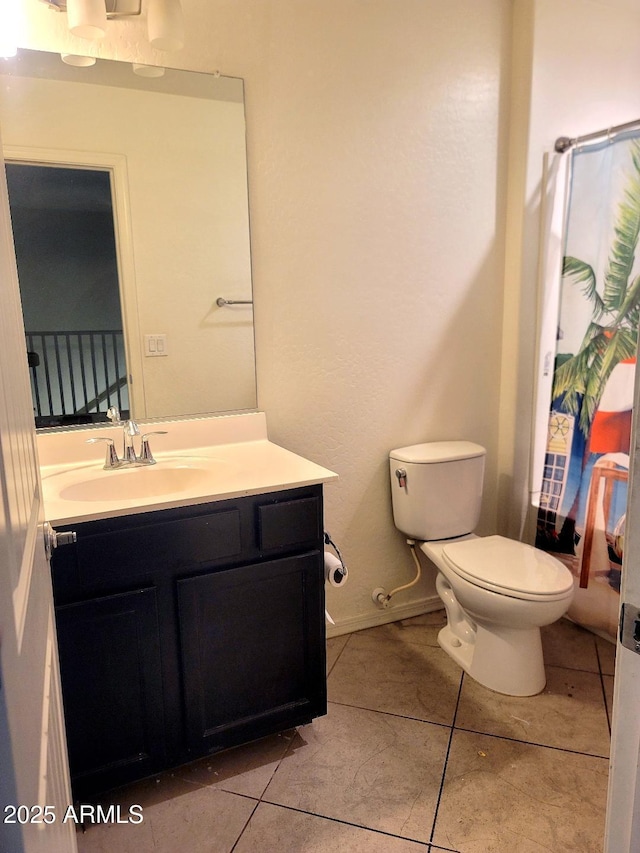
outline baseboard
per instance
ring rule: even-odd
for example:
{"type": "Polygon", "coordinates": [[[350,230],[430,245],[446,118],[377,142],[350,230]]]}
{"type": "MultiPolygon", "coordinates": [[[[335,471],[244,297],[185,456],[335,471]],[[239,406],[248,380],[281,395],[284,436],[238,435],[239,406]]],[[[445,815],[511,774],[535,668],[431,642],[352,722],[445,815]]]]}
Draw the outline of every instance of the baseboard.
{"type": "Polygon", "coordinates": [[[326,631],[328,639],[361,630],[409,618],[438,610],[443,608],[442,600],[437,596],[427,597],[405,604],[397,604],[385,609],[381,609],[377,612],[364,614],[341,621],[333,625],[327,622],[326,631]]]}

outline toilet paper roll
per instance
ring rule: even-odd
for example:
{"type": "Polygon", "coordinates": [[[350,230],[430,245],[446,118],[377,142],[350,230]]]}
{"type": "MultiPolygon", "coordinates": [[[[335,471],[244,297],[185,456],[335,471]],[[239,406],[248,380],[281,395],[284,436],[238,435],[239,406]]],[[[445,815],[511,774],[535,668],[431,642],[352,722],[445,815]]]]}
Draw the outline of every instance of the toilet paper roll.
{"type": "Polygon", "coordinates": [[[324,558],[325,581],[334,587],[341,587],[346,583],[348,576],[348,570],[342,564],[338,558],[329,551],[324,551],[324,558]]]}

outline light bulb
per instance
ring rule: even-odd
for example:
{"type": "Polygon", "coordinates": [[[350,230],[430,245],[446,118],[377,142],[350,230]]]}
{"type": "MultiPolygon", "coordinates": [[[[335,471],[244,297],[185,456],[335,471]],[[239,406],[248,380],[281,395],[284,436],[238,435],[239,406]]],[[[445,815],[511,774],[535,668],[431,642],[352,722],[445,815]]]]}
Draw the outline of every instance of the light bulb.
{"type": "Polygon", "coordinates": [[[19,4],[0,1],[0,57],[10,58],[17,55],[18,33],[18,21],[20,10],[19,4]]]}

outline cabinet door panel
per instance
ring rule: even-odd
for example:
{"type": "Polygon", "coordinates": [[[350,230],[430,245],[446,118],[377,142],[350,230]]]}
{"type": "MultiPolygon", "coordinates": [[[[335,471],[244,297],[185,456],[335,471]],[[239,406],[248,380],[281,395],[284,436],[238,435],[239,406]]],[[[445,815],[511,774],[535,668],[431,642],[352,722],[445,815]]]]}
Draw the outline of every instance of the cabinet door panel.
{"type": "Polygon", "coordinates": [[[304,555],[192,577],[178,581],[179,629],[182,654],[188,746],[195,752],[223,747],[305,721],[326,711],[322,567],[318,551],[304,555]]]}
{"type": "Polygon", "coordinates": [[[162,696],[157,609],[154,589],[146,589],[57,608],[56,613],[66,727],[71,770],[76,795],[106,788],[153,772],[161,766],[164,758],[162,696]]]}

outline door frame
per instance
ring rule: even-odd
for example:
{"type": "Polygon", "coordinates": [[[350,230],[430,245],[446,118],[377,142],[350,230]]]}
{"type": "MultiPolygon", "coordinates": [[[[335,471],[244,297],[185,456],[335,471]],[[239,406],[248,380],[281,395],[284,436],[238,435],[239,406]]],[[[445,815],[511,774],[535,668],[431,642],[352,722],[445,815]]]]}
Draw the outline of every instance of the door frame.
{"type": "Polygon", "coordinates": [[[0,761],[0,847],[16,853],[76,853],[75,825],[63,820],[71,795],[60,685],[50,569],[44,546],[43,503],[16,265],[3,160],[0,143],[0,289],[3,309],[0,313],[0,761]],[[49,806],[53,821],[38,820],[38,808],[49,806]]]}
{"type": "Polygon", "coordinates": [[[126,155],[103,152],[85,152],[61,149],[6,145],[3,149],[4,161],[29,165],[44,165],[105,171],[110,175],[118,276],[131,414],[134,418],[142,420],[146,417],[143,362],[135,270],[135,262],[131,212],[130,214],[129,185],[127,159],[126,155]]]}

